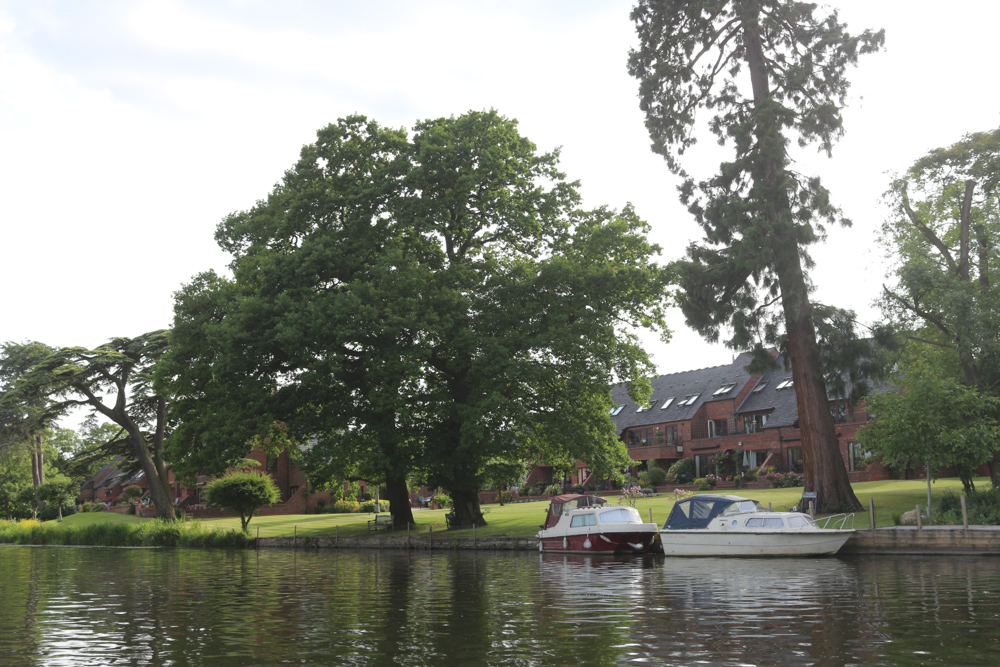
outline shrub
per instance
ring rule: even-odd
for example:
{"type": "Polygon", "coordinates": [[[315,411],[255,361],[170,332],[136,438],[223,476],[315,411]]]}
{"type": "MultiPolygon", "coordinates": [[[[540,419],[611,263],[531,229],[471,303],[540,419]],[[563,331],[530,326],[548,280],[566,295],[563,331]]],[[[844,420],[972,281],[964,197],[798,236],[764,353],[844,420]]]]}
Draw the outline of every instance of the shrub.
{"type": "Polygon", "coordinates": [[[529,496],[534,495],[535,490],[533,486],[525,485],[519,489],[519,495],[525,497],[529,496]]]}
{"type": "Polygon", "coordinates": [[[509,490],[501,491],[499,495],[499,499],[501,504],[507,503],[511,503],[513,500],[513,492],[509,490]]]}
{"type": "Polygon", "coordinates": [[[733,481],[734,485],[734,488],[738,488],[737,489],[741,487],[741,478],[739,477],[734,477],[733,481]]]}
{"type": "Polygon", "coordinates": [[[367,500],[359,503],[359,511],[362,513],[376,513],[376,502],[372,500],[367,500]]]}
{"type": "Polygon", "coordinates": [[[679,484],[684,484],[688,483],[694,478],[695,472],[695,464],[693,459],[684,458],[674,463],[667,471],[667,479],[673,480],[679,484]]]}
{"type": "Polygon", "coordinates": [[[144,493],[141,487],[135,484],[128,486],[123,489],[123,494],[128,501],[133,501],[141,497],[144,493]]]}
{"type": "Polygon", "coordinates": [[[699,479],[694,482],[698,484],[698,491],[708,491],[713,488],[711,484],[705,479],[699,479]]]}
{"type": "Polygon", "coordinates": [[[709,474],[703,479],[710,487],[714,489],[720,480],[718,476],[714,474],[709,474]]]}
{"type": "Polygon", "coordinates": [[[316,501],[313,512],[317,514],[321,514],[326,512],[326,501],[322,499],[316,501]]]}
{"type": "Polygon", "coordinates": [[[649,486],[659,486],[664,484],[667,478],[667,471],[654,464],[653,466],[647,468],[647,478],[649,486]]]}
{"type": "MultiPolygon", "coordinates": [[[[983,491],[974,491],[966,496],[967,512],[969,523],[975,525],[1000,525],[1000,490],[993,488],[983,491]]],[[[938,525],[962,525],[961,501],[959,495],[949,489],[941,496],[937,507],[926,523],[938,525]]]]}
{"type": "Polygon", "coordinates": [[[555,483],[546,488],[544,492],[545,495],[550,495],[554,496],[562,494],[562,485],[555,483]]]}
{"type": "Polygon", "coordinates": [[[623,489],[618,501],[618,505],[627,505],[634,508],[636,505],[637,500],[643,497],[642,490],[639,486],[632,486],[625,489],[623,489]]]}
{"type": "Polygon", "coordinates": [[[280,493],[271,476],[262,471],[243,469],[234,469],[206,485],[204,489],[204,497],[209,504],[232,510],[240,515],[242,529],[244,533],[248,531],[248,525],[251,519],[261,507],[273,504],[280,500],[280,493]]]}
{"type": "Polygon", "coordinates": [[[99,503],[86,502],[81,507],[81,512],[98,512],[102,511],[102,507],[99,503]]]}
{"type": "Polygon", "coordinates": [[[342,499],[335,502],[332,509],[333,513],[357,513],[360,508],[360,504],[358,501],[342,499]]]}
{"type": "Polygon", "coordinates": [[[451,497],[445,493],[440,493],[435,495],[434,500],[439,506],[444,507],[453,507],[453,501],[451,497]]]}
{"type": "MultiPolygon", "coordinates": [[[[38,512],[38,518],[43,521],[51,521],[59,518],[59,506],[56,502],[48,501],[38,512]]],[[[76,513],[76,505],[71,501],[64,501],[62,505],[62,516],[67,516],[76,513]]]]}

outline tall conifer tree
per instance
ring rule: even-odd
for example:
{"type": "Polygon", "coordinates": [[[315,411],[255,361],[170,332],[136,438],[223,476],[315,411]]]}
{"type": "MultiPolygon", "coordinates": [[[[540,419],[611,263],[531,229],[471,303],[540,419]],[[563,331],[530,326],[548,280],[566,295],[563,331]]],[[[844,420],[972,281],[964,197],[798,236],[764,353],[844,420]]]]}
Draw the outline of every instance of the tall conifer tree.
{"type": "Polygon", "coordinates": [[[682,179],[681,199],[706,232],[704,242],[689,247],[687,259],[679,262],[680,304],[688,323],[709,340],[718,340],[723,329],[730,331],[729,346],[753,351],[757,370],[774,363],[767,351],[785,334],[800,418],[806,491],[816,492],[820,512],[842,506],[860,506],[849,484],[829,409],[805,270],[812,263],[805,249],[824,234],[823,222],[847,224],[817,177],[806,177],[794,171],[787,147],[792,138],[801,146],[815,144],[828,153],[843,130],[841,112],[849,85],[844,72],[862,54],[877,50],[883,44],[883,32],[850,35],[834,11],[822,16],[814,4],[776,0],[641,0],[632,12],[640,45],[630,53],[629,72],[640,81],[640,98],[653,148],[682,179]],[[721,144],[733,147],[734,155],[715,176],[697,183],[681,166],[681,156],[696,142],[695,117],[698,109],[710,110],[709,126],[721,144]]]}

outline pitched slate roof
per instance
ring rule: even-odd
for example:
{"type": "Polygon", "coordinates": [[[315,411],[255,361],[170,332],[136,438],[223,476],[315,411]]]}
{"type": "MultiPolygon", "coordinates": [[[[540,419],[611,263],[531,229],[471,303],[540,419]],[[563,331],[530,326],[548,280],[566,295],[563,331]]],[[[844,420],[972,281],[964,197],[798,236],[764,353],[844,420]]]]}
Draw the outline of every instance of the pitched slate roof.
{"type": "Polygon", "coordinates": [[[737,407],[737,414],[769,411],[767,421],[767,428],[786,426],[792,426],[798,418],[797,406],[795,390],[793,385],[778,389],[784,380],[791,380],[791,370],[780,369],[766,374],[756,383],[754,388],[741,405],[737,407]]]}
{"type": "Polygon", "coordinates": [[[637,404],[628,396],[626,385],[617,385],[612,388],[612,397],[617,406],[624,406],[618,414],[611,416],[619,433],[628,428],[653,424],[690,420],[705,403],[734,398],[752,377],[744,368],[750,361],[750,355],[741,354],[731,364],[659,376],[651,380],[652,388],[651,407],[639,413],[637,404]],[[734,384],[733,389],[723,394],[715,395],[716,391],[728,384],[734,384]],[[691,405],[679,405],[685,398],[698,395],[691,405]],[[662,407],[665,401],[670,398],[674,399],[666,408],[662,407]]]}

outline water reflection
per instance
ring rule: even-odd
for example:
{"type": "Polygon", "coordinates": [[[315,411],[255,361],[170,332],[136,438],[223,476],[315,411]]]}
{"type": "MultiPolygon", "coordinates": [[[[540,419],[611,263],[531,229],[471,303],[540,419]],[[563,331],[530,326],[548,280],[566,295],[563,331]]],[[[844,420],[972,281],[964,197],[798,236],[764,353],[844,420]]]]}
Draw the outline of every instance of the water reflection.
{"type": "Polygon", "coordinates": [[[468,553],[233,551],[0,547],[0,665],[240,665],[305,664],[497,665],[640,664],[801,665],[1000,664],[1000,562],[990,558],[834,559],[703,559],[621,558],[573,555],[468,553]]]}

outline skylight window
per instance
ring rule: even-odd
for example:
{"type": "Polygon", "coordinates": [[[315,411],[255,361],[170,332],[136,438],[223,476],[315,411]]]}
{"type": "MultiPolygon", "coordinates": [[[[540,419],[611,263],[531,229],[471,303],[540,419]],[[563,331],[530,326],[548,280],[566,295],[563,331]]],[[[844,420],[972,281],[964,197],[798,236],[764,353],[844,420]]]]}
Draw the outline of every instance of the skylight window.
{"type": "Polygon", "coordinates": [[[622,411],[625,406],[623,405],[616,405],[610,409],[610,414],[611,416],[615,416],[617,415],[622,411]]]}
{"type": "Polygon", "coordinates": [[[670,398],[665,399],[662,404],[660,409],[664,409],[670,406],[673,402],[674,401],[674,397],[670,397],[670,398]]]}
{"type": "Polygon", "coordinates": [[[784,378],[776,387],[777,390],[785,389],[793,386],[793,380],[790,378],[784,378]]]}
{"type": "Polygon", "coordinates": [[[678,407],[684,406],[688,406],[692,405],[696,401],[699,395],[689,395],[683,400],[678,403],[678,407]]]}
{"type": "Polygon", "coordinates": [[[641,405],[637,408],[636,412],[639,413],[639,412],[643,412],[650,409],[655,402],[656,401],[651,401],[651,402],[645,405],[641,405]]]}
{"type": "Polygon", "coordinates": [[[713,396],[725,395],[731,391],[736,385],[735,383],[726,383],[719,387],[713,394],[713,396]]]}
{"type": "Polygon", "coordinates": [[[766,381],[759,384],[758,385],[753,391],[753,393],[759,393],[768,386],[768,381],[767,383],[766,381]]]}

